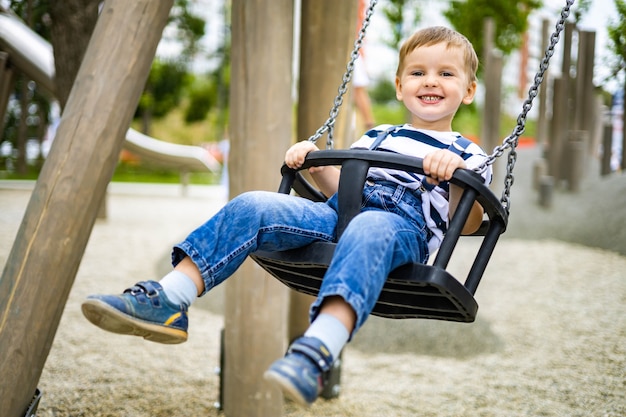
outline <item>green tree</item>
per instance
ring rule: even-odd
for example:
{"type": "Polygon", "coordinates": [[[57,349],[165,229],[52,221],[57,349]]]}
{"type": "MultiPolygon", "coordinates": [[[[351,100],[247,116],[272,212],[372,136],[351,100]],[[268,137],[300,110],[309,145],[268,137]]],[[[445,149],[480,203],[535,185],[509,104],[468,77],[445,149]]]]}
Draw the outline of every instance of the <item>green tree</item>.
{"type": "Polygon", "coordinates": [[[626,70],[626,0],[615,0],[615,5],[618,15],[616,19],[611,19],[607,29],[608,34],[610,51],[615,55],[611,67],[613,77],[624,77],[626,70]]]}
{"type": "Polygon", "coordinates": [[[197,15],[193,14],[190,8],[190,0],[176,0],[170,14],[169,24],[173,26],[175,30],[175,39],[182,44],[181,59],[188,60],[192,59],[200,52],[198,44],[199,40],[205,35],[205,21],[197,15]]]}
{"type": "Polygon", "coordinates": [[[160,118],[179,105],[188,79],[188,73],[186,65],[179,60],[162,60],[157,58],[153,62],[147,82],[139,102],[137,113],[142,119],[142,132],[149,135],[152,117],[160,118]]]}
{"type": "Polygon", "coordinates": [[[444,16],[448,19],[455,29],[466,36],[474,46],[479,58],[483,56],[484,48],[484,41],[483,37],[484,21],[488,17],[492,18],[495,24],[495,45],[505,56],[520,47],[523,35],[528,27],[528,17],[532,11],[541,6],[541,0],[522,0],[518,1],[500,0],[452,0],[448,9],[444,12],[444,16]]]}
{"type": "Polygon", "coordinates": [[[217,94],[215,85],[209,77],[196,77],[190,86],[188,92],[189,102],[185,112],[185,123],[191,123],[201,121],[205,119],[208,112],[215,104],[217,94]]]}
{"type": "Polygon", "coordinates": [[[391,39],[388,39],[384,42],[393,49],[398,49],[401,42],[408,34],[407,32],[412,32],[415,26],[421,20],[421,13],[417,5],[419,1],[413,0],[388,0],[382,8],[382,12],[390,24],[391,26],[391,39]],[[406,21],[409,16],[410,18],[411,28],[406,28],[406,21]]]}
{"type": "Polygon", "coordinates": [[[188,0],[176,0],[170,14],[169,23],[173,29],[173,41],[182,45],[181,52],[175,59],[160,59],[156,58],[152,66],[148,80],[139,102],[135,116],[142,119],[142,133],[149,134],[153,116],[159,118],[164,116],[174,108],[179,105],[189,78],[189,67],[192,61],[200,51],[199,41],[205,33],[205,21],[191,11],[192,2],[188,0]]]}

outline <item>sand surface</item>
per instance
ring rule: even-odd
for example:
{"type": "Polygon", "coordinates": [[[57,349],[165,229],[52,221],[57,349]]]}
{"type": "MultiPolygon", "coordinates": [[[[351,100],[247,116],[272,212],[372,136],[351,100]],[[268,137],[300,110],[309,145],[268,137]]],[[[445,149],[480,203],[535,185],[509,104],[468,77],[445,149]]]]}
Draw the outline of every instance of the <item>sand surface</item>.
{"type": "MultiPolygon", "coordinates": [[[[540,208],[530,180],[535,149],[520,151],[509,229],[500,241],[476,295],[480,306],[478,319],[473,325],[419,320],[399,321],[372,318],[345,350],[340,398],[331,401],[319,400],[307,411],[286,403],[284,416],[625,416],[626,409],[626,176],[617,174],[601,179],[591,171],[579,194],[556,188],[552,208],[540,208]]],[[[217,210],[226,200],[220,187],[191,187],[188,197],[181,197],[177,186],[111,184],[108,196],[108,219],[96,223],[39,384],[43,394],[38,417],[115,416],[217,416],[218,378],[213,371],[219,362],[219,333],[223,325],[221,291],[217,291],[191,308],[190,339],[183,345],[167,346],[103,332],[84,320],[79,305],[87,294],[116,292],[141,279],[157,279],[166,267],[170,245],[217,210]]],[[[30,195],[29,183],[0,182],[0,265],[4,265],[30,195]]],[[[468,237],[457,246],[458,254],[473,258],[476,242],[468,237]]]]}

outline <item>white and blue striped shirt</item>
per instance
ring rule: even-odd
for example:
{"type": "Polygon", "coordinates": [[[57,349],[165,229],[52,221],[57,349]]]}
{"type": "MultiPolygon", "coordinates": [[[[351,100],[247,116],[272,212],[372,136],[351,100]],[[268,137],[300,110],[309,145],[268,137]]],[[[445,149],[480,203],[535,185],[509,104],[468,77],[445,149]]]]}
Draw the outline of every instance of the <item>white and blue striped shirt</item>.
{"type": "MultiPolygon", "coordinates": [[[[485,159],[487,155],[478,145],[464,138],[458,133],[417,129],[408,124],[400,126],[380,125],[367,132],[358,140],[350,148],[364,148],[397,153],[422,158],[437,149],[449,149],[460,155],[464,159],[468,169],[472,169],[479,166],[485,159]]],[[[416,191],[423,186],[429,191],[422,193],[422,206],[427,225],[432,232],[432,236],[428,244],[431,253],[435,251],[439,246],[447,229],[449,213],[449,184],[445,181],[434,187],[426,184],[423,176],[402,171],[379,168],[370,168],[368,178],[380,179],[394,182],[416,191]]],[[[491,166],[481,174],[488,185],[491,181],[492,173],[491,166]]]]}

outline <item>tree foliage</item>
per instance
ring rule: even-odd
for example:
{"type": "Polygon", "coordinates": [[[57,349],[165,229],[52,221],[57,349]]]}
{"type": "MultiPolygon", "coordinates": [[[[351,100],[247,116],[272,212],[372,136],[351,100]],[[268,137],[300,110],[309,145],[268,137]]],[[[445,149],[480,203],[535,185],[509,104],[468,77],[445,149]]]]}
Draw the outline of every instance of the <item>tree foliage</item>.
{"type": "Polygon", "coordinates": [[[484,49],[484,20],[489,17],[493,19],[495,26],[495,45],[505,56],[521,46],[522,38],[528,27],[528,17],[532,11],[541,6],[541,0],[522,0],[518,1],[500,0],[452,0],[448,9],[444,12],[444,16],[448,19],[455,29],[466,36],[474,46],[479,58],[483,57],[484,49]]]}
{"type": "Polygon", "coordinates": [[[185,88],[189,83],[190,64],[200,51],[199,40],[205,35],[205,21],[200,17],[192,12],[190,0],[176,0],[170,14],[168,26],[173,29],[174,37],[173,41],[178,43],[182,46],[181,51],[175,58],[163,59],[156,58],[152,65],[148,79],[137,108],[136,116],[142,118],[142,131],[147,135],[150,131],[150,126],[153,117],[159,118],[164,116],[179,105],[185,88]]]}
{"type": "Polygon", "coordinates": [[[613,75],[615,76],[626,71],[626,0],[615,0],[615,6],[618,14],[614,20],[613,18],[607,28],[609,42],[609,47],[615,58],[611,68],[613,75]]]}
{"type": "Polygon", "coordinates": [[[398,49],[403,38],[407,36],[407,32],[412,32],[413,28],[421,19],[421,14],[419,9],[417,6],[420,0],[388,0],[382,8],[382,11],[391,26],[391,38],[385,41],[387,45],[394,49],[398,49]],[[408,31],[405,27],[405,22],[408,17],[412,27],[408,31]]]}
{"type": "Polygon", "coordinates": [[[148,110],[155,117],[162,117],[174,108],[179,105],[182,96],[183,90],[187,83],[188,77],[188,73],[184,64],[177,60],[162,60],[157,58],[153,63],[151,69],[146,85],[139,104],[139,111],[142,112],[148,110]]]}
{"type": "Polygon", "coordinates": [[[175,40],[182,45],[182,50],[180,56],[180,60],[184,62],[188,62],[194,58],[199,52],[199,40],[205,35],[205,21],[191,10],[191,0],[176,0],[171,11],[168,24],[173,27],[175,35],[175,40]]]}

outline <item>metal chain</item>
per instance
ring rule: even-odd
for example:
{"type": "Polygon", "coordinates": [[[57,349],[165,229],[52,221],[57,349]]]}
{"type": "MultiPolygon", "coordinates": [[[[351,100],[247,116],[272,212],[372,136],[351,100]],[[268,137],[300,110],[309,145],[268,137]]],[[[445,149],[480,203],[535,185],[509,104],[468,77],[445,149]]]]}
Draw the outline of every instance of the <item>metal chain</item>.
{"type": "Polygon", "coordinates": [[[334,126],[341,106],[343,102],[343,97],[347,91],[354,69],[356,59],[358,58],[360,49],[361,49],[366,32],[366,30],[370,23],[373,12],[378,0],[371,0],[367,10],[357,38],[354,44],[354,48],[351,53],[349,62],[348,62],[346,71],[343,76],[341,84],[338,89],[338,93],[334,100],[333,105],[330,111],[330,115],[326,122],[307,140],[315,142],[327,131],[327,141],[326,145],[327,149],[333,149],[334,126]]]}
{"type": "Polygon", "coordinates": [[[510,208],[510,191],[514,181],[513,171],[517,158],[516,148],[518,144],[520,136],[525,130],[527,114],[531,110],[533,102],[538,93],[539,87],[543,81],[545,72],[548,68],[549,62],[554,53],[555,48],[559,40],[560,34],[563,30],[573,4],[575,0],[566,0],[566,4],[561,11],[561,16],[556,25],[555,29],[550,38],[550,42],[546,50],[538,71],[535,76],[533,85],[529,89],[528,96],[522,106],[522,110],[517,119],[517,123],[511,134],[503,141],[502,145],[495,147],[493,153],[478,167],[474,170],[481,173],[486,169],[488,165],[492,165],[498,157],[502,155],[505,150],[511,148],[508,155],[506,175],[504,183],[505,187],[500,200],[508,215],[510,208]]]}

